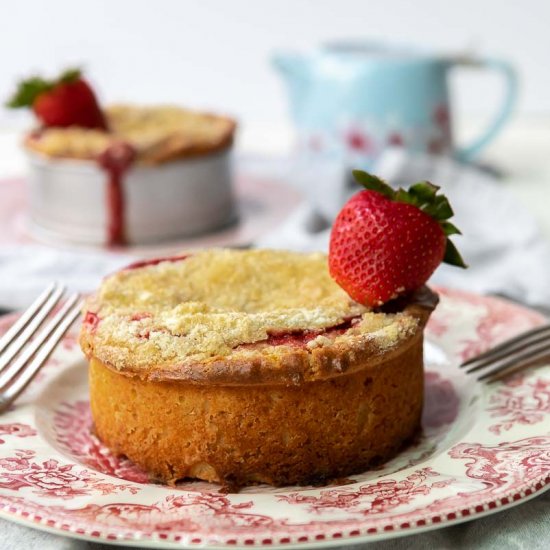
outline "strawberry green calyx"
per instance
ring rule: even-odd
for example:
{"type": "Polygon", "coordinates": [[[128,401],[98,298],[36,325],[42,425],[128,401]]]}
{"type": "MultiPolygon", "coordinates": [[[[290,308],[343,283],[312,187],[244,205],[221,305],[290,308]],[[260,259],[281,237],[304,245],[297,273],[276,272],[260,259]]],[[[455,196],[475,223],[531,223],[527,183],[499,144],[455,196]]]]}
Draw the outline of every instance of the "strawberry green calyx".
{"type": "Polygon", "coordinates": [[[65,83],[69,83],[77,81],[82,78],[82,72],[80,68],[76,67],[77,68],[71,68],[67,69],[62,73],[54,84],[65,83]]]}
{"type": "Polygon", "coordinates": [[[462,268],[468,268],[458,250],[448,236],[461,233],[458,228],[448,221],[454,214],[449,202],[445,195],[438,195],[439,187],[427,181],[418,182],[410,186],[408,190],[401,188],[395,190],[380,178],[361,170],[353,170],[354,179],[367,190],[378,192],[390,200],[415,206],[438,222],[446,238],[446,247],[443,262],[462,268]]]}
{"type": "Polygon", "coordinates": [[[34,76],[20,82],[16,91],[11,98],[7,101],[6,106],[10,108],[28,108],[32,107],[35,101],[40,95],[53,89],[60,84],[66,84],[78,81],[81,77],[81,70],[77,68],[66,69],[56,80],[47,80],[39,76],[34,76]]]}

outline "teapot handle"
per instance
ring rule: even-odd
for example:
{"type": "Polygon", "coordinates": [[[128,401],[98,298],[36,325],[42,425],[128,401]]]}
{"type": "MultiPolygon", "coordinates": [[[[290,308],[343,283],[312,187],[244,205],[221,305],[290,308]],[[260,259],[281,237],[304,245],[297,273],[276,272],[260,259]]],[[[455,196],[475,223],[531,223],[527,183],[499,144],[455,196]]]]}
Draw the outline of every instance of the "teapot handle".
{"type": "Polygon", "coordinates": [[[471,144],[459,149],[456,153],[458,159],[466,162],[471,160],[479,154],[483,148],[487,146],[497,135],[511,115],[517,99],[518,81],[517,74],[514,68],[507,62],[503,60],[492,58],[484,59],[463,59],[451,60],[449,67],[459,66],[493,70],[501,73],[504,78],[505,86],[506,90],[503,104],[498,112],[483,134],[475,140],[471,144]]]}

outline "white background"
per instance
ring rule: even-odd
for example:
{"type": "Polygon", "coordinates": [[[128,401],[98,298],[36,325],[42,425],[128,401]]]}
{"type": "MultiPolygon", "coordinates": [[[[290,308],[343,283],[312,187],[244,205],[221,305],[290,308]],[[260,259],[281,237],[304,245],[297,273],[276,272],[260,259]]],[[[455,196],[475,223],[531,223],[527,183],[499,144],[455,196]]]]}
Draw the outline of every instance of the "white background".
{"type": "MultiPolygon", "coordinates": [[[[448,52],[473,51],[507,58],[517,66],[522,78],[519,112],[528,115],[550,112],[550,0],[462,0],[453,2],[436,0],[226,0],[152,0],[97,0],[86,2],[71,0],[0,0],[0,98],[8,97],[16,79],[37,71],[54,75],[63,67],[83,64],[104,101],[173,102],[225,111],[238,117],[243,125],[269,140],[269,132],[287,121],[286,99],[283,84],[270,65],[270,56],[275,50],[294,49],[307,51],[328,40],[347,38],[377,39],[425,45],[448,52]]],[[[456,78],[457,111],[487,116],[497,107],[500,92],[499,79],[491,75],[466,74],[456,78]]],[[[27,115],[0,110],[0,129],[29,124],[27,115]]]]}

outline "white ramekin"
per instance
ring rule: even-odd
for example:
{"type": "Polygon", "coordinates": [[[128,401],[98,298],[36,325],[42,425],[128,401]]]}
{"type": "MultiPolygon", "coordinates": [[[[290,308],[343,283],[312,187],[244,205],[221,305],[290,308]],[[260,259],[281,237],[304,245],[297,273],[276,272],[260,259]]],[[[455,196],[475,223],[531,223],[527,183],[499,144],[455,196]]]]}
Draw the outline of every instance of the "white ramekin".
{"type": "MultiPolygon", "coordinates": [[[[235,202],[232,187],[231,154],[228,150],[195,158],[179,160],[155,166],[135,166],[125,176],[123,185],[125,201],[124,213],[126,238],[129,244],[141,244],[165,241],[176,238],[202,234],[218,229],[236,220],[235,202]]],[[[28,184],[31,231],[46,237],[68,242],[98,245],[108,245],[107,175],[94,161],[55,159],[29,153],[29,173],[28,184]]]]}

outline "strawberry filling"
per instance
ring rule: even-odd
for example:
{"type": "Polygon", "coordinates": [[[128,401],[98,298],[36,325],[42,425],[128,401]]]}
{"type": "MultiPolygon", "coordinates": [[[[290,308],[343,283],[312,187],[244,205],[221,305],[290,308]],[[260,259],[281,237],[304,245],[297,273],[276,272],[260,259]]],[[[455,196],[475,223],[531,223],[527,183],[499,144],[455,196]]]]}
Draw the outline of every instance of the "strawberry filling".
{"type": "Polygon", "coordinates": [[[136,151],[130,144],[123,142],[118,142],[111,145],[98,157],[97,161],[99,165],[108,175],[107,184],[107,199],[108,225],[107,229],[108,233],[108,245],[122,245],[126,244],[125,223],[125,205],[124,180],[126,174],[133,164],[136,156],[136,151]]]}
{"type": "Polygon", "coordinates": [[[125,267],[124,270],[131,270],[138,269],[143,267],[154,266],[159,264],[163,262],[176,262],[184,260],[190,257],[190,253],[176,256],[156,258],[147,260],[143,260],[132,263],[125,267]]]}
{"type": "MultiPolygon", "coordinates": [[[[356,325],[360,320],[361,316],[356,316],[346,320],[340,324],[321,330],[312,331],[310,330],[283,331],[271,332],[266,340],[246,344],[242,344],[233,349],[240,349],[253,348],[259,345],[280,346],[289,346],[297,348],[304,348],[307,343],[321,335],[333,338],[343,334],[348,330],[356,325]]],[[[138,334],[138,338],[148,340],[150,337],[151,330],[166,332],[166,329],[162,328],[151,329],[151,327],[143,330],[138,334]]],[[[151,313],[138,313],[131,317],[131,321],[138,321],[142,319],[152,317],[151,313]]],[[[88,312],[87,315],[96,316],[92,321],[96,327],[99,320],[95,314],[88,312]]],[[[87,316],[83,322],[87,324],[87,316]]]]}
{"type": "Polygon", "coordinates": [[[153,314],[149,312],[136,312],[138,313],[134,313],[131,317],[131,321],[140,321],[147,318],[152,318],[153,314]]]}
{"type": "Polygon", "coordinates": [[[98,325],[100,320],[97,314],[93,312],[89,311],[88,310],[85,314],[84,318],[83,323],[87,327],[90,332],[94,332],[96,329],[98,325]]]}
{"type": "Polygon", "coordinates": [[[278,346],[283,345],[300,348],[306,347],[307,343],[321,335],[329,337],[336,337],[344,333],[355,325],[360,319],[360,315],[346,320],[342,323],[322,330],[313,331],[307,330],[303,330],[284,332],[274,332],[270,333],[267,340],[250,344],[246,344],[238,347],[251,347],[257,344],[266,344],[270,346],[278,346]]]}

